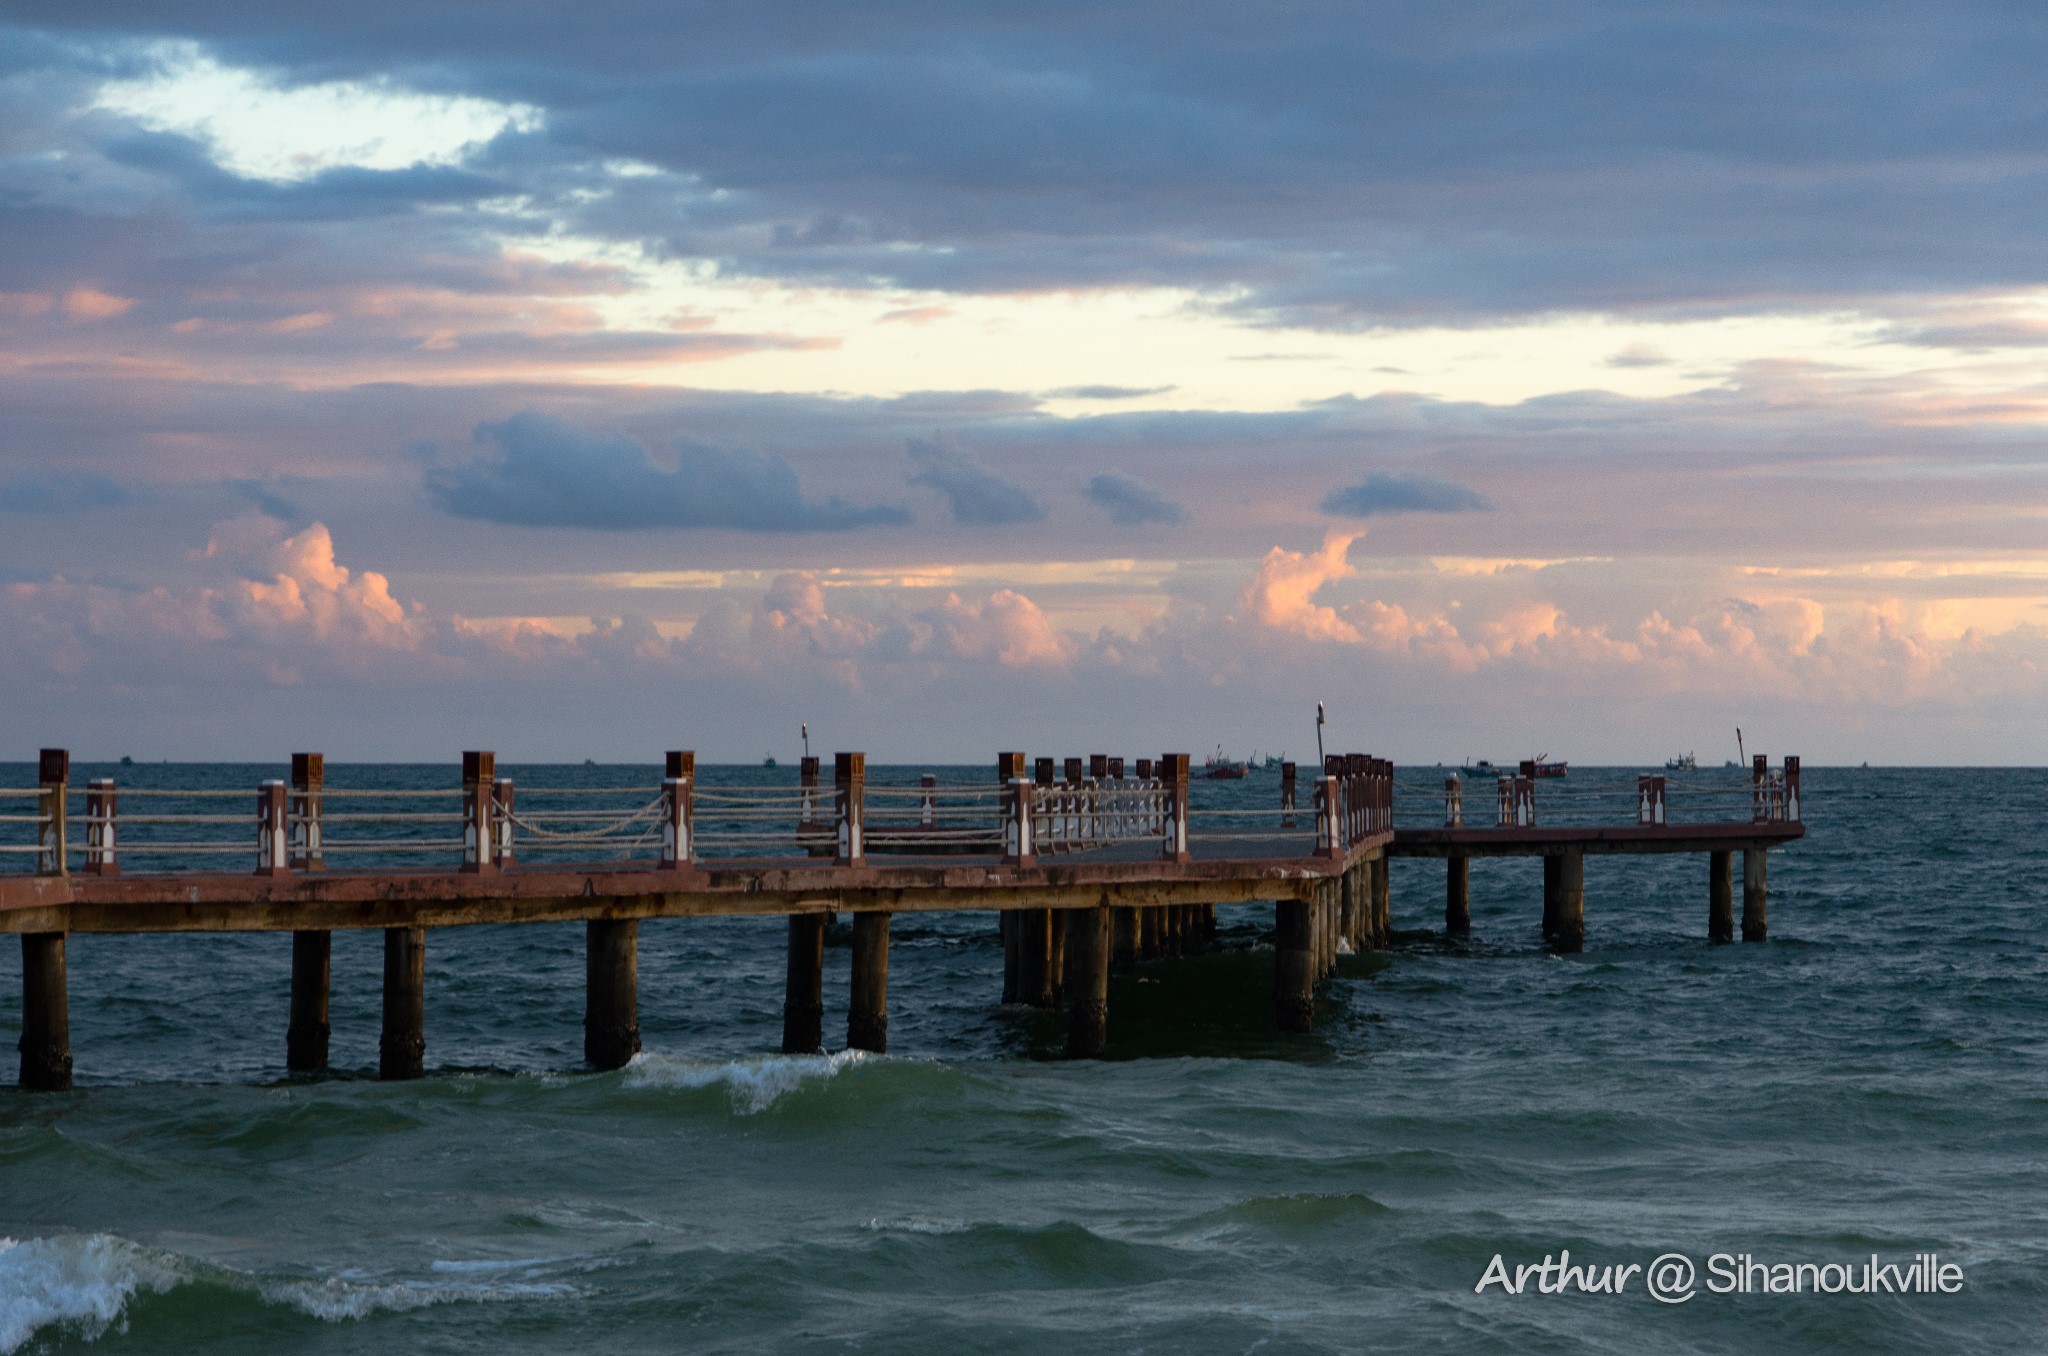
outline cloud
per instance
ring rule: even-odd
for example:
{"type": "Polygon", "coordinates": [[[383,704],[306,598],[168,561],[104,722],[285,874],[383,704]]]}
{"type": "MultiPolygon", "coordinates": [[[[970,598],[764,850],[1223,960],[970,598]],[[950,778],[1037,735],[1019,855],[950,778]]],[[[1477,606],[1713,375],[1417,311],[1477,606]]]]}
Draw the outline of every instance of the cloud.
{"type": "Polygon", "coordinates": [[[1042,521],[1047,511],[1030,492],[986,469],[965,452],[948,433],[931,440],[910,439],[906,450],[918,469],[905,477],[909,484],[931,487],[947,498],[954,521],[963,525],[1000,526],[1042,521]]]}
{"type": "Polygon", "coordinates": [[[1312,640],[1358,643],[1363,637],[1357,627],[1340,617],[1335,609],[1312,602],[1315,594],[1326,585],[1357,574],[1346,558],[1349,547],[1362,534],[1334,532],[1326,534],[1322,547],[1314,553],[1293,552],[1277,546],[1270,549],[1240,596],[1240,610],[1248,620],[1260,626],[1312,640]]]}
{"type": "Polygon", "coordinates": [[[1670,365],[1673,360],[1659,348],[1645,342],[1635,342],[1626,346],[1605,360],[1605,366],[1618,369],[1636,369],[1670,365]]]}
{"type": "Polygon", "coordinates": [[[137,496],[116,481],[100,475],[58,472],[43,472],[17,476],[0,485],[0,512],[40,515],[65,515],[81,513],[91,509],[124,505],[133,502],[137,496]]]}
{"type": "Polygon", "coordinates": [[[780,457],[678,441],[673,446],[675,469],[657,468],[639,443],[625,437],[589,432],[543,414],[524,412],[502,421],[478,424],[474,439],[495,449],[493,454],[458,466],[429,468],[425,482],[428,493],[444,511],[456,516],[510,524],[617,530],[668,528],[730,528],[756,532],[817,532],[909,523],[908,510],[897,506],[854,506],[835,496],[818,503],[804,498],[795,471],[780,457]]]}
{"type": "Polygon", "coordinates": [[[1368,474],[1362,483],[1335,489],[1323,498],[1320,506],[1325,513],[1351,517],[1399,514],[1410,512],[1449,513],[1492,509],[1493,505],[1485,496],[1456,483],[1408,473],[1374,473],[1368,474]]]}
{"type": "Polygon", "coordinates": [[[1132,387],[1108,385],[1081,385],[1056,389],[1045,393],[1052,398],[1110,401],[1134,399],[1171,392],[1177,388],[1172,385],[1145,387],[1132,387]]]}
{"type": "Polygon", "coordinates": [[[1109,472],[1096,475],[1090,480],[1085,492],[1090,501],[1109,510],[1113,522],[1124,525],[1186,522],[1189,516],[1184,506],[1168,498],[1149,484],[1123,473],[1109,472]]]}

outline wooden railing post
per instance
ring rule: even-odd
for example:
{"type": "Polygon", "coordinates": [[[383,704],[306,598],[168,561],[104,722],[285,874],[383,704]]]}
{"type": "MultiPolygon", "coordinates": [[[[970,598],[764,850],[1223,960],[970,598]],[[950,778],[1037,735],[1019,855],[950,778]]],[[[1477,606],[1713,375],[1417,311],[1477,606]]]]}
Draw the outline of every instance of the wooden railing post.
{"type": "Polygon", "coordinates": [[[492,785],[492,860],[498,869],[507,869],[516,865],[516,854],[514,814],[516,799],[516,790],[514,778],[494,778],[492,785]]]}
{"type": "Polygon", "coordinates": [[[1316,804],[1318,827],[1317,853],[1321,856],[1334,858],[1344,856],[1344,846],[1341,813],[1341,782],[1336,776],[1326,775],[1317,783],[1316,804]]]}
{"type": "Polygon", "coordinates": [[[1188,813],[1191,771],[1191,757],[1185,753],[1164,754],[1158,764],[1163,794],[1162,856],[1166,861],[1185,862],[1191,860],[1188,813]]]}
{"type": "Polygon", "coordinates": [[[936,776],[932,774],[923,774],[920,779],[919,823],[922,829],[929,831],[936,828],[936,776]]]}
{"type": "Polygon", "coordinates": [[[1462,779],[1456,775],[1450,775],[1445,778],[1444,823],[1446,828],[1459,828],[1463,826],[1462,789],[1462,779]]]}
{"type": "Polygon", "coordinates": [[[70,754],[68,750],[45,748],[39,754],[39,806],[37,875],[62,876],[68,874],[67,837],[67,803],[70,754]]]}
{"type": "Polygon", "coordinates": [[[495,754],[489,751],[464,751],[462,770],[463,860],[460,870],[466,874],[490,874],[495,873],[493,815],[495,788],[495,754]]]}
{"type": "Polygon", "coordinates": [[[1645,826],[1662,826],[1667,822],[1666,807],[1666,777],[1654,774],[1640,774],[1638,778],[1638,824],[1645,826]]]}
{"type": "Polygon", "coordinates": [[[1535,764],[1533,760],[1522,760],[1513,785],[1514,813],[1513,822],[1516,827],[1533,827],[1536,822],[1534,791],[1535,783],[1535,764]]]}
{"type": "Polygon", "coordinates": [[[809,828],[817,825],[817,792],[819,784],[820,760],[815,756],[806,756],[800,759],[800,807],[799,820],[800,828],[809,828]]]}
{"type": "Polygon", "coordinates": [[[1286,761],[1281,764],[1280,805],[1281,811],[1280,828],[1296,828],[1296,818],[1294,812],[1297,807],[1297,764],[1291,761],[1286,761]]]}
{"type": "Polygon", "coordinates": [[[322,819],[324,780],[324,755],[320,753],[294,753],[291,757],[291,789],[288,807],[288,866],[297,871],[324,871],[322,819]]]}
{"type": "Polygon", "coordinates": [[[85,868],[87,874],[102,876],[119,875],[117,852],[117,826],[118,798],[114,778],[89,779],[86,804],[87,814],[87,854],[85,868]]]}
{"type": "Polygon", "coordinates": [[[259,784],[257,801],[258,839],[258,861],[255,874],[262,876],[289,875],[289,864],[286,783],[280,779],[268,779],[259,784]]]}
{"type": "Polygon", "coordinates": [[[663,816],[661,866],[665,869],[677,869],[691,865],[694,853],[694,788],[695,752],[690,750],[670,750],[665,755],[663,790],[663,816]]]}
{"type": "Polygon", "coordinates": [[[861,752],[837,752],[835,756],[835,807],[837,852],[835,863],[844,866],[865,865],[864,811],[865,755],[861,752]]]}
{"type": "Polygon", "coordinates": [[[1056,759],[1049,757],[1039,757],[1033,761],[1033,779],[1036,789],[1034,804],[1034,841],[1036,846],[1050,853],[1057,853],[1065,846],[1060,837],[1061,828],[1056,794],[1054,790],[1056,775],[1056,759]]]}
{"type": "Polygon", "coordinates": [[[1083,813],[1084,797],[1084,761],[1077,757],[1069,757],[1063,761],[1064,785],[1062,793],[1065,813],[1065,836],[1076,849],[1086,847],[1089,836],[1083,813]]]}
{"type": "Polygon", "coordinates": [[[1784,792],[1785,800],[1785,817],[1788,821],[1796,823],[1802,822],[1800,781],[1801,759],[1795,755],[1787,755],[1783,763],[1784,792]]]}
{"type": "MultiPolygon", "coordinates": [[[[999,752],[997,762],[998,782],[1002,789],[1003,864],[1017,866],[1029,866],[1035,863],[1035,841],[1033,815],[1033,787],[1027,776],[1027,758],[1025,752],[999,752]]],[[[1013,919],[1006,911],[1002,916],[1006,939],[1013,919]]]]}
{"type": "Polygon", "coordinates": [[[1496,827],[1505,828],[1513,825],[1513,778],[1503,774],[1497,777],[1497,798],[1496,827]]]}
{"type": "Polygon", "coordinates": [[[1752,757],[1752,822],[1766,822],[1769,818],[1768,787],[1769,774],[1767,754],[1757,754],[1752,757]]]}

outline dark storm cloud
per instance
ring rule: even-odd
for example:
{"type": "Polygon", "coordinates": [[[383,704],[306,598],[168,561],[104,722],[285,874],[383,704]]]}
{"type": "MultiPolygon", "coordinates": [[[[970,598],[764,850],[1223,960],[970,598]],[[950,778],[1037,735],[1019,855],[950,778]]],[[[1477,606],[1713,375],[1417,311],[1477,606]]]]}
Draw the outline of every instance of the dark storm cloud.
{"type": "Polygon", "coordinates": [[[142,36],[184,36],[288,82],[353,78],[530,103],[546,111],[543,130],[502,137],[465,170],[334,172],[303,185],[252,188],[101,128],[109,165],[173,182],[184,199],[153,210],[290,222],[375,217],[515,195],[542,219],[763,275],[974,290],[1160,282],[1231,287],[1246,319],[1348,328],[1581,308],[1696,314],[2034,281],[2048,215],[2034,77],[2048,54],[2048,23],[2032,8],[1995,4],[1758,7],[1733,0],[1663,9],[1602,0],[1539,7],[1302,3],[1283,7],[1023,4],[966,9],[897,0],[848,12],[829,6],[619,5],[599,25],[570,22],[548,7],[364,4],[325,14],[244,3],[12,5],[21,48],[86,75],[135,58],[142,36]],[[667,172],[614,183],[596,165],[633,159],[667,172]]]}
{"type": "Polygon", "coordinates": [[[917,469],[905,476],[908,483],[936,489],[947,499],[954,522],[966,525],[1000,526],[1042,521],[1047,511],[1028,491],[988,470],[965,452],[949,434],[932,440],[910,439],[905,448],[917,469]]]}
{"type": "Polygon", "coordinates": [[[1085,492],[1091,501],[1109,511],[1113,522],[1124,525],[1185,522],[1189,516],[1184,506],[1168,498],[1152,486],[1138,479],[1121,473],[1111,472],[1096,475],[1089,482],[1085,492]]]}
{"type": "Polygon", "coordinates": [[[427,492],[443,510],[456,516],[518,525],[620,530],[662,528],[732,528],[756,532],[815,532],[909,523],[909,512],[897,506],[856,507],[836,497],[818,503],[804,498],[795,471],[779,457],[679,441],[673,445],[675,470],[652,465],[644,447],[629,438],[589,432],[553,418],[529,412],[477,427],[475,440],[494,449],[483,460],[427,470],[427,492]]]}
{"type": "Polygon", "coordinates": [[[1462,485],[1413,473],[1369,473],[1362,482],[1333,490],[1321,500],[1321,510],[1334,515],[1360,517],[1416,512],[1445,513],[1488,510],[1494,506],[1486,497],[1462,485]]]}

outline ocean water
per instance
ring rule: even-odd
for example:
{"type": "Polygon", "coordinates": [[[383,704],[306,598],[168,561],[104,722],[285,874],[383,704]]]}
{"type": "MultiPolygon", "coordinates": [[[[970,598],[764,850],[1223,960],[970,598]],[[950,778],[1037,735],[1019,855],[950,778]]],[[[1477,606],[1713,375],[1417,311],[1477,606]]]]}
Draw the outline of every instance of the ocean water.
{"type": "MultiPolygon", "coordinates": [[[[1475,861],[1471,939],[1443,938],[1441,863],[1394,863],[1392,950],[1344,959],[1309,1037],[1270,1030],[1271,907],[1224,908],[1217,950],[1113,978],[1108,1059],[1063,1062],[1061,1016],[999,1007],[1001,956],[991,915],[897,916],[892,944],[890,1055],[778,1056],[784,930],[777,919],[650,922],[640,930],[642,1057],[618,1073],[581,1072],[581,925],[454,929],[429,934],[426,1080],[376,1083],[379,935],[336,934],[331,1077],[283,1076],[289,943],[283,936],[73,937],[69,954],[76,1092],[0,1098],[0,1352],[1052,1351],[1071,1352],[2021,1352],[2042,1350],[2048,1299],[2048,970],[2042,943],[2047,771],[1806,769],[1805,842],[1771,855],[1771,941],[1709,947],[1702,858],[1590,858],[1583,955],[1545,953],[1536,861],[1475,861]],[[1710,1294],[1710,1254],[1779,1262],[1906,1264],[1928,1251],[1962,1269],[1954,1294],[1710,1294]],[[1639,1265],[1676,1251],[1697,1264],[1699,1287],[1686,1303],[1659,1303],[1636,1275],[1619,1294],[1474,1293],[1495,1254],[1511,1269],[1569,1249],[1574,1262],[1639,1265]]],[[[827,951],[827,1038],[843,1039],[849,931],[842,920],[827,951]]],[[[249,785],[252,769],[122,769],[125,780],[249,785]]],[[[0,947],[0,1039],[18,1035],[19,951],[0,947]]],[[[1402,804],[1415,823],[1433,819],[1432,769],[1402,804]]],[[[1227,794],[1271,796],[1256,778],[1227,794]]]]}

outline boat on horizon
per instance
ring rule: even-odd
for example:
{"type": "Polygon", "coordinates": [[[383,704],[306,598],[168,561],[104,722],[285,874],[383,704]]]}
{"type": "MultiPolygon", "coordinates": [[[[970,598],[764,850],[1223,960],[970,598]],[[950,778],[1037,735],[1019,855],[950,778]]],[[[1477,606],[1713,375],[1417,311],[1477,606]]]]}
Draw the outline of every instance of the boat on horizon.
{"type": "Polygon", "coordinates": [[[1232,762],[1223,756],[1221,745],[1219,743],[1216,753],[1205,760],[1203,775],[1204,779],[1217,780],[1243,779],[1247,774],[1247,767],[1245,763],[1232,762]]]}
{"type": "Polygon", "coordinates": [[[1665,760],[1664,766],[1667,771],[1697,771],[1697,762],[1694,753],[1690,752],[1683,755],[1674,756],[1665,760]]]}

